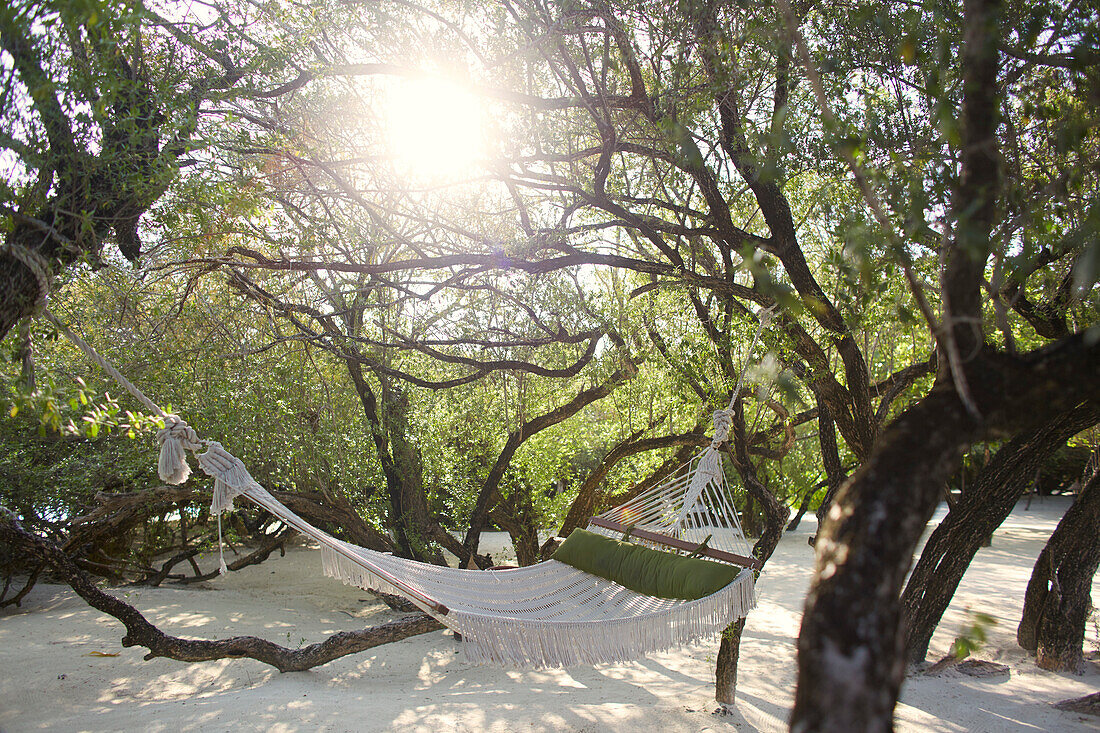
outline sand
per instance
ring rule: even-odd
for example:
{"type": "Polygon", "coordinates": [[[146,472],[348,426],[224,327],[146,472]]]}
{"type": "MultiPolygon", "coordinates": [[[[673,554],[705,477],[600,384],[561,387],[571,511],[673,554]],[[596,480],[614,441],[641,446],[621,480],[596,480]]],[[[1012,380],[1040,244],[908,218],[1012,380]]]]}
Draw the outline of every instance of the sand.
{"type": "MultiPolygon", "coordinates": [[[[167,660],[142,661],[143,650],[121,648],[122,625],[87,606],[65,586],[39,584],[19,608],[0,611],[0,731],[220,731],[224,730],[427,731],[784,731],[794,693],[796,636],[813,560],[805,539],[815,529],[811,520],[784,537],[759,584],[760,606],[751,614],[741,653],[737,713],[715,716],[713,697],[714,640],[625,664],[546,671],[511,671],[468,664],[449,632],[430,633],[339,660],[308,672],[281,674],[251,659],[188,664],[167,660]]],[[[998,622],[978,657],[1010,665],[1010,676],[980,679],[952,673],[939,677],[909,677],[896,713],[899,731],[1097,731],[1100,719],[1057,711],[1049,703],[1100,690],[1100,666],[1093,662],[1084,676],[1045,672],[1014,643],[1015,628],[1032,563],[1069,502],[1057,496],[1019,507],[976,558],[933,642],[932,657],[943,655],[965,621],[967,608],[991,614],[998,622]]],[[[361,628],[396,615],[362,592],[320,576],[319,553],[302,547],[202,587],[113,590],[171,634],[210,638],[252,633],[293,647],[339,630],[361,628]]],[[[491,551],[506,544],[506,535],[493,535],[482,546],[491,551]]],[[[1089,626],[1086,651],[1097,649],[1096,629],[1089,626]]]]}

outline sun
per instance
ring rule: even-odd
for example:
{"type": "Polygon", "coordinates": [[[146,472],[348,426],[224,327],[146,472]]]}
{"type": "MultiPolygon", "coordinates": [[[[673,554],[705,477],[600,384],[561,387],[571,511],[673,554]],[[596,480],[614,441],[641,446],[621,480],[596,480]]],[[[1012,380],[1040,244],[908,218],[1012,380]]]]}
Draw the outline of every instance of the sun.
{"type": "Polygon", "coordinates": [[[428,183],[450,182],[469,178],[477,174],[486,156],[486,121],[483,101],[458,84],[439,79],[396,79],[387,86],[384,101],[384,131],[387,150],[399,172],[413,181],[428,183]]]}

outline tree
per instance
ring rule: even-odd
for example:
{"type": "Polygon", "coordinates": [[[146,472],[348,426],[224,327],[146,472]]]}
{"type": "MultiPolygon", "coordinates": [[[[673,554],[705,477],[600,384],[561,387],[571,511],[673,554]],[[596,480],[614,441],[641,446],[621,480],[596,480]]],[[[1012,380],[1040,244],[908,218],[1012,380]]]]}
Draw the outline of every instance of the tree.
{"type": "Polygon", "coordinates": [[[799,641],[799,684],[791,728],[798,730],[888,730],[903,674],[903,632],[898,594],[916,542],[942,491],[943,483],[957,466],[966,446],[991,434],[1026,430],[1083,401],[1096,404],[1096,386],[1084,376],[1098,368],[1097,343],[1078,334],[1020,357],[986,346],[981,335],[981,289],[987,260],[992,252],[998,184],[1002,179],[998,163],[997,112],[1002,106],[1004,90],[999,74],[999,50],[1003,40],[1000,3],[973,1],[965,3],[965,40],[962,51],[962,105],[960,121],[960,172],[952,203],[953,237],[946,243],[941,274],[944,325],[937,336],[949,358],[930,394],[898,417],[883,434],[876,449],[838,496],[836,508],[819,539],[817,564],[799,641]]]}
{"type": "Polygon", "coordinates": [[[1042,461],[1071,437],[1100,421],[1100,413],[1095,406],[1086,404],[1052,417],[1032,430],[1019,434],[1001,448],[966,489],[926,542],[924,549],[909,578],[902,596],[902,601],[907,632],[906,655],[909,662],[922,662],[926,656],[931,638],[965,571],[981,546],[1007,517],[1030,485],[1042,461]]]}
{"type": "Polygon", "coordinates": [[[1100,562],[1100,472],[1095,472],[1081,489],[1073,504],[1059,523],[1037,560],[1025,596],[1025,603],[1017,634],[1020,645],[1037,655],[1037,665],[1043,669],[1078,673],[1084,668],[1083,641],[1091,604],[1091,587],[1100,562]]]}
{"type": "MultiPolygon", "coordinates": [[[[512,470],[526,440],[538,441],[564,420],[638,386],[638,372],[668,385],[668,396],[607,433],[601,460],[565,515],[567,527],[609,500],[596,479],[651,450],[687,450],[700,439],[703,414],[726,402],[747,366],[736,357],[762,306],[778,313],[756,381],[766,386],[739,399],[729,458],[742,479],[738,502],[763,517],[757,556],[770,555],[786,515],[780,499],[801,494],[825,476],[817,576],[804,623],[795,727],[886,728],[900,684],[900,590],[915,543],[962,451],[974,440],[1013,439],[1095,400],[1096,343],[1086,334],[1095,300],[1094,173],[1085,161],[1097,143],[1089,122],[1091,10],[1073,5],[1056,13],[1014,4],[1002,26],[999,3],[970,1],[965,6],[823,3],[754,8],[718,2],[515,3],[469,10],[494,33],[466,33],[463,18],[405,2],[392,13],[373,4],[351,7],[376,23],[348,23],[346,37],[326,35],[231,106],[242,126],[213,174],[249,204],[226,214],[206,244],[180,252],[175,266],[198,278],[219,270],[249,299],[264,349],[321,348],[343,370],[367,422],[400,550],[436,560],[440,546],[477,563],[477,535],[490,519],[509,529],[525,560],[535,556],[536,491],[512,470]],[[441,57],[466,71],[457,85],[495,107],[504,136],[482,172],[486,187],[448,181],[449,197],[399,177],[373,142],[379,81],[437,77],[441,57]],[[445,497],[425,470],[415,417],[439,399],[463,400],[490,384],[510,391],[484,414],[508,413],[506,435],[470,430],[478,478],[458,497],[445,497]],[[460,543],[437,516],[442,502],[467,521],[460,543]],[[795,458],[802,485],[779,495],[772,491],[795,458]],[[435,58],[421,52],[423,38],[432,38],[435,58]],[[592,273],[614,269],[611,287],[592,273]]],[[[737,627],[722,644],[723,680],[735,679],[737,627]]],[[[674,457],[652,460],[649,482],[675,467],[674,457]]]]}

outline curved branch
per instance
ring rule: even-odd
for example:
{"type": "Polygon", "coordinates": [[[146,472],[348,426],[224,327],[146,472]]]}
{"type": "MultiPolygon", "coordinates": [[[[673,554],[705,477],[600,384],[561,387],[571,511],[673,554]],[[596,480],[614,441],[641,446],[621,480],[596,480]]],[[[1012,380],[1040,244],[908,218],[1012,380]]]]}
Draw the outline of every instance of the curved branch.
{"type": "Polygon", "coordinates": [[[58,546],[24,530],[10,510],[0,507],[0,540],[19,547],[50,566],[88,604],[122,622],[127,631],[121,642],[124,647],[143,646],[149,650],[144,659],[149,660],[160,657],[186,662],[199,662],[227,658],[250,658],[272,666],[282,672],[307,670],[345,656],[416,635],[442,629],[442,624],[426,614],[417,614],[358,631],[339,632],[318,643],[299,649],[289,649],[257,637],[241,636],[220,640],[185,639],[166,634],[150,622],[137,609],[98,588],[89,575],[75,565],[58,546]]]}

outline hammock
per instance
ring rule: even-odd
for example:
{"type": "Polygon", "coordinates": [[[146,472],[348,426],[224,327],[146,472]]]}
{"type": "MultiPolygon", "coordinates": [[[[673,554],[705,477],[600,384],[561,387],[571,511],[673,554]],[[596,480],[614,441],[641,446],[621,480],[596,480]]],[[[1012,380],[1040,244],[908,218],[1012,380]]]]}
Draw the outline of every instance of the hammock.
{"type": "Polygon", "coordinates": [[[685,549],[698,547],[703,537],[693,537],[706,529],[711,536],[712,557],[749,566],[724,588],[694,601],[647,596],[553,559],[529,567],[481,571],[437,566],[375,551],[340,540],[309,524],[260,487],[218,443],[212,443],[198,457],[201,468],[223,485],[216,493],[217,510],[229,509],[233,497],[240,495],[321,544],[323,573],[354,586],[401,595],[462,636],[464,650],[471,661],[527,668],[540,668],[625,661],[701,639],[744,616],[755,604],[753,559],[717,548],[724,546],[747,552],[736,516],[711,512],[704,518],[704,501],[686,501],[694,487],[712,496],[724,494],[724,487],[699,469],[707,460],[707,453],[689,463],[682,475],[590,521],[589,530],[620,537],[627,529],[649,544],[676,542],[685,549]],[[620,525],[613,518],[646,515],[651,521],[618,531],[620,525]],[[688,517],[724,526],[696,526],[678,531],[688,517]],[[733,522],[713,522],[715,516],[731,517],[733,522]],[[225,478],[244,480],[243,485],[231,485],[225,478]]]}
{"type": "MultiPolygon", "coordinates": [[[[728,585],[702,598],[688,600],[650,596],[552,559],[523,568],[482,571],[452,568],[413,561],[346,543],[311,525],[280,502],[253,479],[242,462],[215,441],[204,441],[178,416],[165,413],[91,347],[46,310],[45,314],[65,335],[166,424],[156,435],[161,445],[159,473],[163,481],[174,484],[185,482],[191,473],[185,451],[194,453],[202,470],[215,479],[211,510],[218,518],[220,570],[227,572],[221,553],[221,513],[232,508],[235,497],[243,497],[320,544],[325,574],[362,588],[398,594],[461,635],[470,661],[533,668],[626,661],[704,638],[745,615],[755,604],[754,579],[758,564],[750,555],[725,479],[718,447],[727,439],[731,410],[719,410],[714,413],[715,433],[711,444],[663,483],[590,520],[588,529],[608,536],[625,537],[671,552],[701,551],[715,561],[746,567],[728,585]]],[[[739,382],[729,405],[731,409],[743,384],[739,382]]],[[[768,319],[764,313],[753,346],[768,319]]]]}

